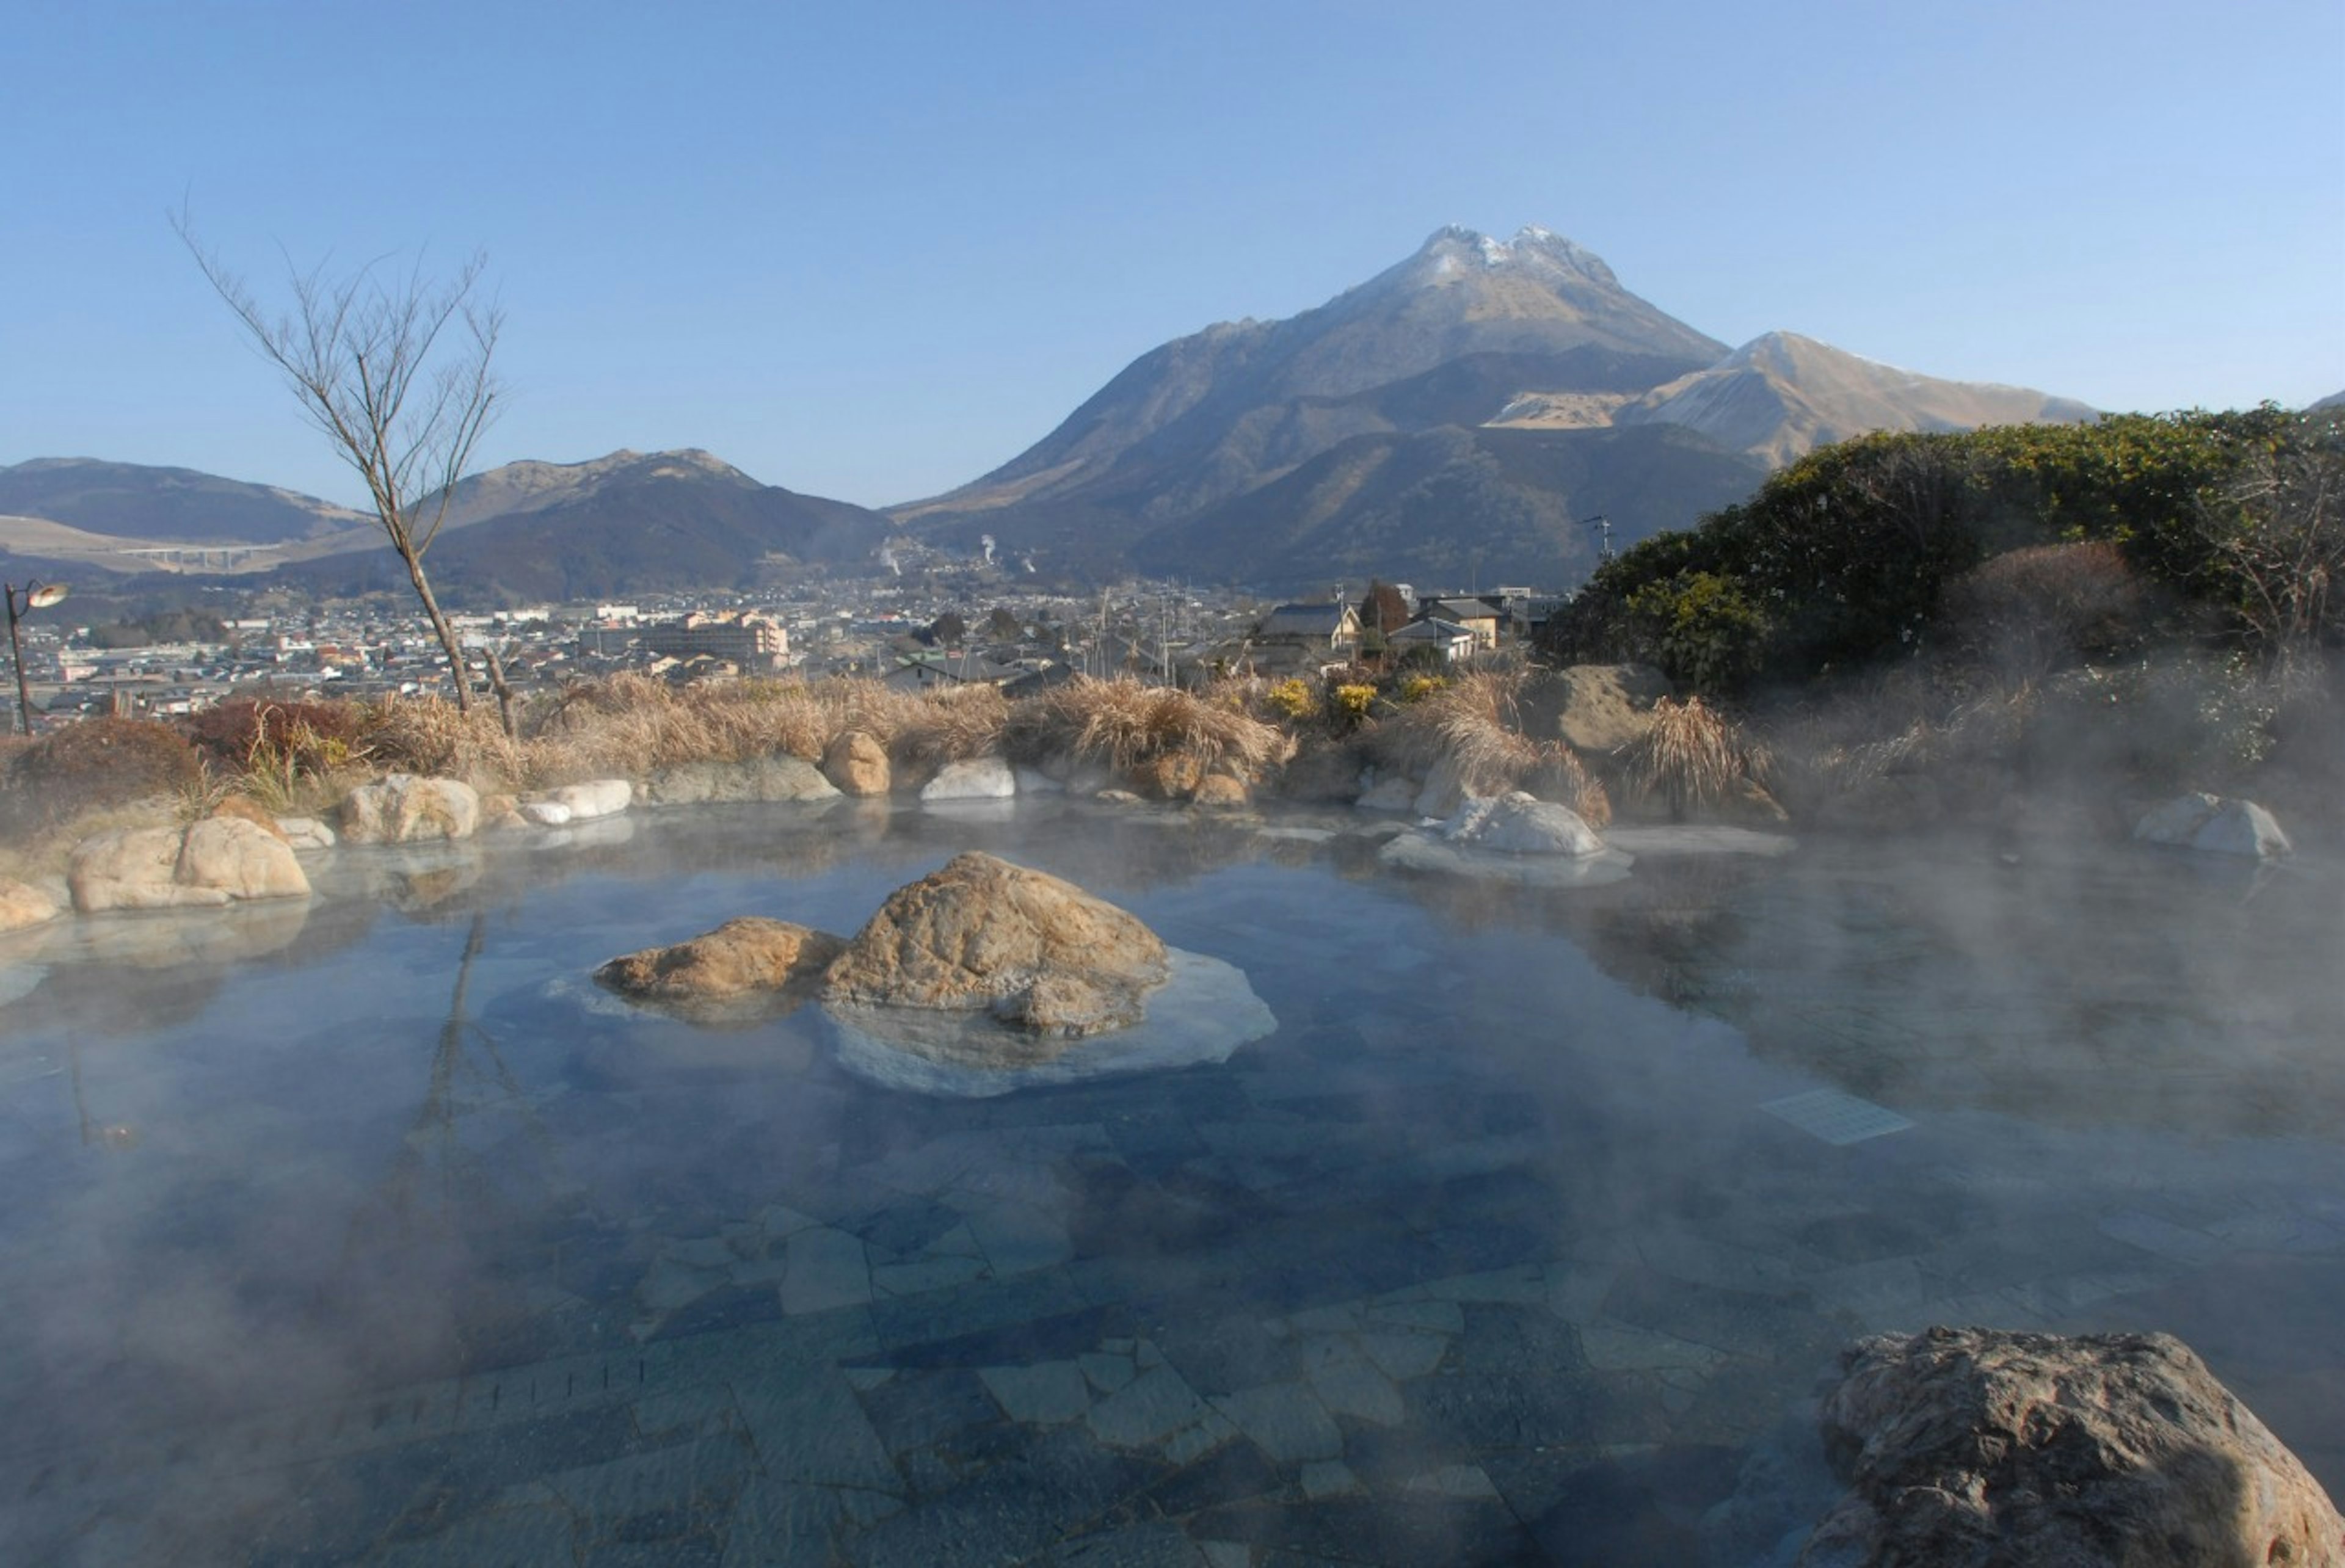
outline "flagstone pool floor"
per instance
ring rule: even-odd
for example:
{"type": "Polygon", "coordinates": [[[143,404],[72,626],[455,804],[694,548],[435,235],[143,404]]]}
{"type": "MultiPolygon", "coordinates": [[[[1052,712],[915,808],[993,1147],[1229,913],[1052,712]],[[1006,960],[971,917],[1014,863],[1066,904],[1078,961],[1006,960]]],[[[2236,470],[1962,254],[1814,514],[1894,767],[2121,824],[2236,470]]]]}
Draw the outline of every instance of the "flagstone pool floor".
{"type": "MultiPolygon", "coordinates": [[[[51,1076],[6,1078],[0,1166],[27,1195],[1,1296],[38,1365],[9,1372],[0,1462],[0,1548],[24,1563],[1161,1564],[1785,1563],[1834,1489],[1813,1442],[1812,1398],[1853,1335],[1946,1322],[2053,1329],[2167,1328],[2191,1341],[2334,1491],[2345,1471],[2345,1165],[2334,1136],[2268,1103],[2330,1104],[2345,1067],[2301,1036],[2334,977],[2242,995],[2240,958],[2187,964],[2135,926],[2106,970],[2011,962],[2042,896],[1995,915],[1995,870],[1953,865],[1924,908],[1877,859],[1821,852],[1709,887],[1697,919],[1654,899],[1490,908],[1280,852],[1120,874],[1010,824],[984,845],[1085,879],[1179,944],[1245,967],[1282,1027],[1225,1064],[977,1100],[920,1098],[850,1079],[827,1065],[812,1017],[719,1036],[584,1011],[553,981],[706,913],[850,911],[941,855],[934,829],[797,880],[710,869],[654,884],[658,851],[364,934],[232,982],[75,1083],[158,1126],[127,1158],[66,1142],[51,1076]],[[153,1299],[99,1300],[76,1284],[153,1256],[153,1299]],[[1633,988],[1586,956],[1630,938],[1661,957],[1633,988]],[[1955,893],[1985,897],[1985,945],[1948,927],[1955,893]],[[423,1176],[391,1204],[364,1196],[381,1170],[423,1176]],[[298,1108],[315,1128],[256,1117],[255,1098],[298,1108]],[[256,1067],[248,1043],[274,1030],[292,1042],[256,1067]],[[433,976],[435,1001],[383,976],[433,976]]],[[[61,1055],[72,1017],[6,1049],[61,1055]]],[[[2225,887],[2175,941],[2243,907],[2225,887]]]]}

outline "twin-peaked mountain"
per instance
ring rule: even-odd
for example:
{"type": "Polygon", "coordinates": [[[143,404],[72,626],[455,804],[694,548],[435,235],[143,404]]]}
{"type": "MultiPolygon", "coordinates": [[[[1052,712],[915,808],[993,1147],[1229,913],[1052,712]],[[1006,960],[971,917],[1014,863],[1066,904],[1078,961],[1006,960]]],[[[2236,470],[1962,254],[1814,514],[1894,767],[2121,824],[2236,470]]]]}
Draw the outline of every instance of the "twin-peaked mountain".
{"type": "MultiPolygon", "coordinates": [[[[1415,255],[1321,306],[1284,320],[1218,324],[1143,353],[1028,451],[965,487],[882,513],[765,484],[699,450],[506,465],[462,481],[426,564],[452,602],[596,598],[748,584],[815,568],[877,572],[891,532],[977,556],[984,535],[1061,581],[1131,572],[1296,593],[1371,576],[1457,588],[1514,582],[1567,588],[1593,568],[1599,533],[1619,547],[1748,496],[1768,471],[1820,444],[1873,430],[1940,430],[2092,416],[2085,406],[2025,389],[1922,378],[1784,332],[1731,349],[1626,289],[1600,258],[1538,228],[1501,241],[1455,227],[1436,232],[1415,255]]],[[[403,577],[369,518],[306,496],[187,471],[77,460],[41,460],[0,469],[0,552],[13,572],[136,570],[171,544],[260,546],[198,559],[252,570],[271,562],[313,591],[403,590],[403,577]]]]}
{"type": "Polygon", "coordinates": [[[1600,258],[1546,229],[1528,228],[1504,241],[1453,227],[1437,232],[1411,258],[1319,308],[1282,321],[1223,324],[1143,354],[1028,452],[964,488],[890,511],[906,527],[959,543],[990,531],[1006,546],[1104,567],[1122,560],[1155,573],[1299,589],[1369,572],[1427,582],[1577,582],[1593,565],[1597,516],[1622,545],[1745,496],[1769,469],[1824,442],[1873,429],[1957,429],[1992,422],[2091,417],[2089,409],[2037,393],[1918,377],[1783,333],[1731,350],[1626,289],[1600,258]]]}

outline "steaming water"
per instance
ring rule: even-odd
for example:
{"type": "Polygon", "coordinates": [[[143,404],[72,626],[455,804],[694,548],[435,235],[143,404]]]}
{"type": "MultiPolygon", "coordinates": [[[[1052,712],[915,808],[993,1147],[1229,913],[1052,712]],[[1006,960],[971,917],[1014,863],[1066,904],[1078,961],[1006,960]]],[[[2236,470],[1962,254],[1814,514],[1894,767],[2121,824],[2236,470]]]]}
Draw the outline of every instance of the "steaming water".
{"type": "Polygon", "coordinates": [[[2255,879],[2143,853],[2008,864],[1975,850],[1811,845],[1786,858],[1647,855],[1620,885],[1554,891],[1379,874],[1367,840],[1023,804],[1005,819],[713,810],[635,818],[578,838],[419,857],[343,851],[310,905],[97,920],[1,948],[0,1175],[5,1174],[0,1559],[12,1563],[749,1563],[1782,1562],[1833,1491],[1812,1441],[1813,1393],[1848,1337],[1942,1321],[2182,1333],[2336,1492],[2345,1478],[2345,1168],[2339,883],[2319,865],[2255,879]],[[1175,946],[1242,968],[1278,1027],[1225,1060],[975,1098],[923,1096],[841,1071],[818,1014],[718,1028],[595,1006],[577,983],[602,958],[757,913],[851,932],[889,889],[973,845],[1065,875],[1136,912],[1175,946]]]}

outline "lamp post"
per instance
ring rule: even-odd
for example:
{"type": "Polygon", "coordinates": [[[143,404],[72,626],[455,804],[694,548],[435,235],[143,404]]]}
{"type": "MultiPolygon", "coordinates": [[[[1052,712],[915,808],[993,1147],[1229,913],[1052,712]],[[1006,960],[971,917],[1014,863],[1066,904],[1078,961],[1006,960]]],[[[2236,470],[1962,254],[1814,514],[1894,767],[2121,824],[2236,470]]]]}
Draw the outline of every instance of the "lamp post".
{"type": "Polygon", "coordinates": [[[7,618],[18,699],[18,717],[20,731],[28,737],[31,733],[29,694],[24,667],[19,630],[20,613],[35,609],[50,607],[63,601],[68,593],[65,583],[44,583],[34,578],[21,590],[13,584],[5,584],[7,618]]]}

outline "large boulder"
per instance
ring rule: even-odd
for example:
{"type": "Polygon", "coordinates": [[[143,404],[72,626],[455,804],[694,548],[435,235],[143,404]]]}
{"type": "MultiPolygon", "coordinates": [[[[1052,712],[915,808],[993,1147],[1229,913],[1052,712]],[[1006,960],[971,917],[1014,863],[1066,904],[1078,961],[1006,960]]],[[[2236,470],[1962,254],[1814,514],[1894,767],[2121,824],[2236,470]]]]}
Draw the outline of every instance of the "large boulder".
{"type": "Polygon", "coordinates": [[[790,755],[769,755],[736,762],[705,761],[680,764],[654,774],[645,783],[645,800],[656,804],[687,804],[709,803],[807,803],[837,801],[842,793],[810,763],[790,755]]]}
{"type": "Polygon", "coordinates": [[[996,800],[1012,798],[1016,793],[1015,777],[1008,763],[1000,757],[984,757],[946,764],[919,791],[919,800],[930,803],[971,800],[996,800]]]}
{"type": "Polygon", "coordinates": [[[1583,856],[1599,854],[1606,845],[1587,822],[1565,805],[1540,800],[1521,791],[1493,799],[1469,798],[1438,830],[1448,842],[1495,853],[1513,855],[1583,856]]]}
{"type": "Polygon", "coordinates": [[[891,895],[827,972],[821,993],[826,1004],[982,1011],[1027,1030],[1061,1037],[1081,1037],[1123,1027],[1142,1019],[1145,995],[1170,976],[1165,946],[1135,917],[1055,877],[972,851],[891,895]]]}
{"type": "Polygon", "coordinates": [[[2289,840],[2269,812],[2252,802],[2193,792],[2162,803],[2144,814],[2136,824],[2133,836],[2137,840],[2201,852],[2255,858],[2275,858],[2293,853],[2289,840]]]}
{"type": "Polygon", "coordinates": [[[1842,1351],[1843,1378],[1822,1407],[1825,1447],[1850,1491],[1816,1528],[1799,1561],[1802,1568],[2256,1568],[2345,1563],[2345,1521],[2305,1469],[2178,1340],[2157,1333],[2066,1338],[1975,1329],[1934,1328],[1917,1335],[1879,1335],[1842,1351]]]}
{"type": "Polygon", "coordinates": [[[850,796],[868,797],[887,794],[893,780],[888,752],[878,739],[860,730],[848,730],[835,737],[826,750],[819,768],[824,777],[838,791],[850,796]]]}
{"type": "Polygon", "coordinates": [[[763,994],[806,993],[846,947],[841,938],[800,925],[760,916],[743,916],[677,945],[644,950],[609,960],[595,970],[594,978],[607,988],[638,999],[688,1006],[763,994]]]}
{"type": "Polygon", "coordinates": [[[308,896],[311,888],[290,846],[283,839],[242,818],[203,819],[184,830],[171,827],[120,829],[94,835],[74,847],[67,879],[74,905],[81,912],[225,905],[232,901],[308,896]]]}
{"type": "Polygon", "coordinates": [[[235,900],[307,896],[312,889],[286,836],[272,824],[266,828],[240,817],[214,816],[189,825],[184,835],[174,876],[182,885],[219,889],[235,900]]]}
{"type": "Polygon", "coordinates": [[[394,774],[353,790],[339,805],[339,828],[341,838],[354,844],[395,844],[469,838],[476,831],[481,816],[481,799],[472,786],[457,780],[394,774]]]}
{"type": "Polygon", "coordinates": [[[1572,665],[1556,673],[1551,679],[1532,683],[1523,695],[1526,731],[1540,739],[1558,734],[1577,752],[1598,754],[1611,752],[1640,737],[1650,725],[1652,707],[1660,697],[1673,695],[1671,684],[1662,673],[1648,664],[1626,663],[1607,665],[1572,665]]]}

